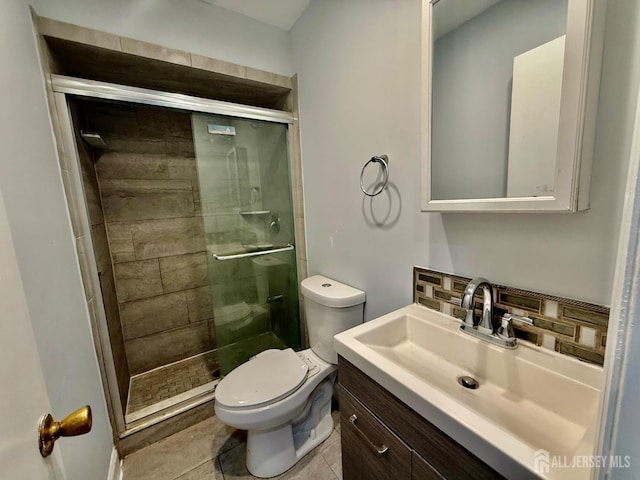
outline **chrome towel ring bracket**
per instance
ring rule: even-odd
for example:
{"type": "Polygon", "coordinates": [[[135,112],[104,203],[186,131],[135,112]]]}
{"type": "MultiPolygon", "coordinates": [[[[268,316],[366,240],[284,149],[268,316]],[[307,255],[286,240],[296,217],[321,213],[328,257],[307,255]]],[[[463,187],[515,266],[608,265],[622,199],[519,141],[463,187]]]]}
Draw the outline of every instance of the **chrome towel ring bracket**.
{"type": "Polygon", "coordinates": [[[377,156],[373,156],[369,161],[367,161],[364,165],[361,172],[360,179],[360,185],[362,190],[364,194],[371,197],[379,195],[386,187],[388,182],[389,176],[389,160],[387,155],[381,155],[377,156]],[[363,178],[366,167],[372,163],[379,163],[381,167],[383,179],[378,185],[378,188],[372,192],[368,192],[365,188],[363,182],[363,178]]]}

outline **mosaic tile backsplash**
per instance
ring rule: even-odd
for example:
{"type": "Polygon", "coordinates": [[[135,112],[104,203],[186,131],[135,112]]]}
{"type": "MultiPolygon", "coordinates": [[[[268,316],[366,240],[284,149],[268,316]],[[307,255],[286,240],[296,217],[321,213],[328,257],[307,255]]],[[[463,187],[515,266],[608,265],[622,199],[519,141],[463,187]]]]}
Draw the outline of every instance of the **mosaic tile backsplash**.
{"type": "MultiPolygon", "coordinates": [[[[510,313],[525,316],[533,320],[533,326],[513,320],[514,331],[520,341],[525,341],[598,365],[603,365],[606,342],[606,334],[610,308],[569,299],[494,284],[494,315],[501,317],[506,313],[510,313]]],[[[465,310],[459,307],[466,285],[472,279],[418,267],[414,267],[414,301],[429,308],[460,319],[465,318],[465,310]]],[[[481,291],[475,298],[475,307],[479,315],[481,307],[481,291]]]]}

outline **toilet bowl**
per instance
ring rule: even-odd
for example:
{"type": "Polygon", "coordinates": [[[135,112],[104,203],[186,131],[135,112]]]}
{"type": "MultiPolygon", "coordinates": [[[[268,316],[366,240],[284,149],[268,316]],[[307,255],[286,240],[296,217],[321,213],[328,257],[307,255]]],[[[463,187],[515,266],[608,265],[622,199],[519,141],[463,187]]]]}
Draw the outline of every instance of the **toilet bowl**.
{"type": "Polygon", "coordinates": [[[337,370],[337,356],[333,348],[333,335],[362,323],[365,294],[361,291],[322,276],[306,278],[301,284],[301,291],[305,301],[305,310],[311,348],[298,352],[288,349],[272,349],[262,352],[235,369],[222,379],[216,390],[215,409],[217,417],[227,425],[247,431],[247,470],[256,477],[266,478],[278,475],[290,468],[311,450],[328,438],[332,431],[331,402],[337,370]]]}

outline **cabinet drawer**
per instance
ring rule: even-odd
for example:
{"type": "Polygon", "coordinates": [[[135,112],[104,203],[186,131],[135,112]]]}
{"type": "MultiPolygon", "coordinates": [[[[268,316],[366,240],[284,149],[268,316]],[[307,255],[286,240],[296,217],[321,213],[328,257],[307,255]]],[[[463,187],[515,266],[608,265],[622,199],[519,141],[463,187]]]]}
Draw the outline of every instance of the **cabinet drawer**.
{"type": "Polygon", "coordinates": [[[370,480],[411,479],[411,451],[400,439],[381,423],[372,413],[350,394],[341,388],[339,392],[340,404],[340,416],[342,451],[343,479],[348,480],[366,479],[370,480]]]}
{"type": "Polygon", "coordinates": [[[412,480],[445,480],[428,462],[415,452],[412,452],[412,480]]]}

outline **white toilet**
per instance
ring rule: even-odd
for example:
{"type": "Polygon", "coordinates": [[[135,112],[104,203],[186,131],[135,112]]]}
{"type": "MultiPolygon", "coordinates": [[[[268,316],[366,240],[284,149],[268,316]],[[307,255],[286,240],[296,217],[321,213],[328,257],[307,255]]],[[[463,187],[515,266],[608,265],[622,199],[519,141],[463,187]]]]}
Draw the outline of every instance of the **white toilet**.
{"type": "Polygon", "coordinates": [[[363,322],[364,292],[322,276],[317,275],[301,281],[309,340],[311,348],[297,353],[290,349],[264,351],[238,367],[221,380],[215,392],[215,411],[219,419],[232,427],[248,430],[246,467],[253,476],[265,478],[278,475],[290,468],[315,447],[328,438],[332,431],[331,402],[336,374],[337,355],[333,347],[333,336],[363,322]]]}

